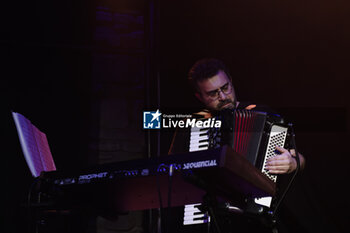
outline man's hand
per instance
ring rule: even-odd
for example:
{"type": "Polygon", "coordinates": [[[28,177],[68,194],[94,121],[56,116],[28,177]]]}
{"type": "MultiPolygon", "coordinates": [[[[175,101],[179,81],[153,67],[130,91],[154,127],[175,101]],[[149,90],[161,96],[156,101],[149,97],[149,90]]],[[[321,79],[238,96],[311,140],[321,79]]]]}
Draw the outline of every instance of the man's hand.
{"type": "Polygon", "coordinates": [[[290,173],[294,171],[296,169],[297,165],[296,160],[292,157],[295,157],[295,152],[294,150],[288,151],[288,150],[281,147],[276,146],[276,150],[282,153],[270,158],[267,162],[266,169],[272,174],[281,174],[290,173]]]}

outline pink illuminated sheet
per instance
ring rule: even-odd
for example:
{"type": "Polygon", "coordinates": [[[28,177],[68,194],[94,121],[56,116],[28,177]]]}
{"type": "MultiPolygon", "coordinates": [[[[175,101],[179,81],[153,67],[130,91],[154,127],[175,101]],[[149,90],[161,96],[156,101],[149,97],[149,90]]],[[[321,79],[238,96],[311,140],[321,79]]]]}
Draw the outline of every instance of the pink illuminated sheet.
{"type": "Polygon", "coordinates": [[[13,119],[14,119],[19,138],[23,153],[29,168],[31,172],[34,177],[38,177],[42,171],[51,171],[56,170],[55,164],[51,153],[46,135],[42,132],[36,127],[26,118],[22,115],[16,112],[12,112],[13,119]]]}

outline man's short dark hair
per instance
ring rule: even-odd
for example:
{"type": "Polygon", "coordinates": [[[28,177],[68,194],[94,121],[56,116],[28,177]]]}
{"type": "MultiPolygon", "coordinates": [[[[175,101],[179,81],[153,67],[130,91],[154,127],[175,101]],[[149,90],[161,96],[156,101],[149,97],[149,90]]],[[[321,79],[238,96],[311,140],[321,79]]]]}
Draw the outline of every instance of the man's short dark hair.
{"type": "Polygon", "coordinates": [[[197,83],[204,80],[208,79],[216,75],[221,70],[225,72],[228,77],[230,77],[228,70],[222,61],[219,60],[215,58],[206,58],[199,60],[194,64],[190,70],[188,75],[188,79],[191,84],[196,91],[200,91],[198,89],[197,83]]]}

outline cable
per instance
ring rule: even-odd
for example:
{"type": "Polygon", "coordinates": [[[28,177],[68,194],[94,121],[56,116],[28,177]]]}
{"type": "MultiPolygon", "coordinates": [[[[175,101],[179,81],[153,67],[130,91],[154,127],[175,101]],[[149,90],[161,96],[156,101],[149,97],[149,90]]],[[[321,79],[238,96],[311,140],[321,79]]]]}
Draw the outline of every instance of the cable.
{"type": "Polygon", "coordinates": [[[280,205],[284,199],[291,186],[294,181],[296,176],[298,173],[300,169],[300,160],[297,148],[296,146],[295,137],[293,126],[290,122],[289,126],[291,129],[291,139],[292,147],[294,148],[295,152],[295,157],[297,165],[296,169],[285,190],[282,194],[281,198],[278,201],[274,209],[272,216],[272,218],[274,218],[280,205]]]}
{"type": "MultiPolygon", "coordinates": [[[[213,227],[216,231],[216,233],[222,233],[221,229],[220,228],[218,220],[216,217],[216,215],[215,210],[216,210],[218,206],[217,207],[217,202],[215,196],[210,195],[212,194],[207,193],[203,198],[204,202],[203,205],[205,206],[206,210],[209,214],[210,219],[212,220],[213,226],[213,227]]],[[[207,229],[210,230],[210,228],[207,229]]]]}
{"type": "Polygon", "coordinates": [[[174,165],[172,163],[169,167],[169,171],[168,186],[168,209],[170,209],[171,205],[171,201],[172,185],[172,178],[174,169],[174,165]]]}
{"type": "Polygon", "coordinates": [[[160,184],[159,175],[161,172],[161,166],[163,166],[163,164],[160,164],[157,169],[156,174],[156,178],[157,188],[159,203],[158,215],[157,226],[157,233],[161,233],[162,223],[162,211],[163,207],[162,202],[162,198],[160,184]]]}

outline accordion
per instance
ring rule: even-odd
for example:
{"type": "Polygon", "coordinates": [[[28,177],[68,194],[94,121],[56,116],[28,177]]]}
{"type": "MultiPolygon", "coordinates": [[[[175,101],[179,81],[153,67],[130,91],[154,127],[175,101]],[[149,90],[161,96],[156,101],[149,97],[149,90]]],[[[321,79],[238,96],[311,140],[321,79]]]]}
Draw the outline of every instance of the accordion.
{"type": "MultiPolygon", "coordinates": [[[[277,182],[277,176],[269,173],[265,167],[268,159],[276,155],[276,146],[285,147],[286,145],[288,133],[288,127],[280,116],[263,112],[247,110],[233,110],[225,109],[217,114],[216,119],[222,123],[220,128],[191,128],[190,136],[189,151],[205,150],[219,147],[223,145],[228,145],[239,154],[244,157],[252,164],[273,181],[277,182]]],[[[269,207],[271,207],[272,197],[263,197],[265,198],[254,199],[255,203],[269,207]]],[[[199,219],[186,221],[186,218],[183,224],[187,225],[207,222],[209,219],[199,219]]],[[[185,212],[185,216],[189,215],[194,216],[199,213],[198,208],[194,214],[185,212]]]]}

